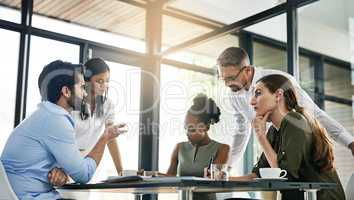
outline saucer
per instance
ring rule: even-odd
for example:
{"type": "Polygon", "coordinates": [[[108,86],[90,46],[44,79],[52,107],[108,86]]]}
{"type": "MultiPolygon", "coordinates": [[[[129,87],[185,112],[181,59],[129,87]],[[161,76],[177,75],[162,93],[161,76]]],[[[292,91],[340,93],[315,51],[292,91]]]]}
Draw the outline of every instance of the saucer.
{"type": "Polygon", "coordinates": [[[282,177],[278,177],[276,178],[254,178],[254,180],[265,181],[285,181],[289,179],[282,177]]]}

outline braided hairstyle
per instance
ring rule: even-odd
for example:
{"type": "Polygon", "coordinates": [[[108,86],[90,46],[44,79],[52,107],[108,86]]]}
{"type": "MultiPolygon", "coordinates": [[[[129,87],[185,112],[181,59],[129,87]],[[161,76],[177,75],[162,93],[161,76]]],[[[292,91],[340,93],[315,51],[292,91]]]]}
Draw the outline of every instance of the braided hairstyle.
{"type": "Polygon", "coordinates": [[[297,97],[296,96],[295,90],[289,79],[282,75],[274,74],[263,77],[256,82],[262,82],[266,88],[268,88],[271,93],[275,93],[278,89],[282,89],[286,107],[288,111],[293,110],[303,115],[307,120],[310,126],[313,133],[313,144],[314,148],[313,153],[313,163],[317,171],[322,172],[330,170],[334,167],[334,159],[333,148],[330,140],[327,135],[326,131],[315,118],[307,113],[303,107],[299,106],[297,97]]]}
{"type": "Polygon", "coordinates": [[[193,105],[189,108],[188,113],[192,115],[197,117],[198,119],[209,127],[212,124],[219,122],[221,113],[219,108],[216,104],[214,100],[212,98],[208,98],[205,94],[198,94],[193,100],[193,105]]]}

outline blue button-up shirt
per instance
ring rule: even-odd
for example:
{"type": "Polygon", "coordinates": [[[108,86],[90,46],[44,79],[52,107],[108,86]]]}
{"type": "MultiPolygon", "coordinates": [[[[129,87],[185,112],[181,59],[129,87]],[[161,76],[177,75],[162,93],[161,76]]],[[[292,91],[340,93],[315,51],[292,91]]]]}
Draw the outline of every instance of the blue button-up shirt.
{"type": "Polygon", "coordinates": [[[89,181],[93,175],[96,169],[96,162],[90,157],[81,157],[77,146],[75,142],[74,127],[73,121],[69,113],[61,107],[55,104],[48,102],[42,102],[34,113],[14,129],[8,140],[1,156],[1,160],[8,176],[10,183],[17,196],[21,199],[55,199],[60,198],[58,193],[48,181],[48,173],[55,167],[61,167],[75,182],[85,183],[89,181]]]}

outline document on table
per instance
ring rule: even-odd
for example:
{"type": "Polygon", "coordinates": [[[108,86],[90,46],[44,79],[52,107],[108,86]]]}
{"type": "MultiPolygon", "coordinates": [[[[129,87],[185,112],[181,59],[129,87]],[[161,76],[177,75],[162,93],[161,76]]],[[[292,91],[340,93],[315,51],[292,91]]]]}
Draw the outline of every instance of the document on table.
{"type": "Polygon", "coordinates": [[[155,182],[174,182],[190,180],[199,181],[210,181],[211,179],[199,177],[189,176],[171,177],[165,176],[167,177],[159,176],[161,177],[142,176],[111,176],[101,182],[107,183],[111,183],[130,182],[140,181],[155,182]]]}

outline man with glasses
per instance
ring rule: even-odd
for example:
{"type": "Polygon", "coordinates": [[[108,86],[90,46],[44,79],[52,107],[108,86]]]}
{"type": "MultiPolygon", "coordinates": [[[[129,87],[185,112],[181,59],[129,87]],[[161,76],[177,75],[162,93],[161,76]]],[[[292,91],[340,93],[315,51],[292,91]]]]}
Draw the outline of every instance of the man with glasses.
{"type": "Polygon", "coordinates": [[[337,142],[349,148],[354,156],[354,139],[342,125],[329,116],[315,104],[309,96],[300,86],[294,77],[289,74],[278,70],[264,69],[250,65],[248,54],[242,48],[234,47],[230,47],[223,51],[219,56],[217,60],[218,68],[220,79],[224,81],[225,85],[231,89],[229,96],[230,102],[234,110],[234,114],[236,122],[233,145],[232,146],[232,150],[231,163],[235,163],[243,155],[251,135],[251,123],[255,116],[255,112],[250,104],[250,100],[253,94],[255,85],[258,79],[271,74],[280,74],[289,78],[294,86],[299,97],[299,104],[304,107],[305,107],[308,112],[312,112],[333,139],[337,142]]]}

